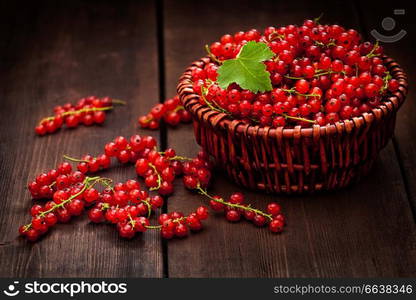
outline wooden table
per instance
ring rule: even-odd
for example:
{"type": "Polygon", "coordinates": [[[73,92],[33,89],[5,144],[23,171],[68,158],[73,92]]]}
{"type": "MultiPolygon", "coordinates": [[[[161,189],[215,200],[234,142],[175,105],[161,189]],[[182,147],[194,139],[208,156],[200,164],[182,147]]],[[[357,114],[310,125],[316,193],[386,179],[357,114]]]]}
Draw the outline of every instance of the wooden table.
{"type": "MultiPolygon", "coordinates": [[[[353,187],[337,192],[307,196],[279,197],[246,192],[251,202],[262,208],[273,199],[281,202],[289,222],[286,232],[277,237],[246,222],[231,225],[221,216],[213,216],[208,220],[204,231],[183,240],[161,241],[157,231],[149,232],[131,241],[121,239],[113,226],[90,224],[85,216],[58,226],[38,243],[31,244],[16,236],[18,226],[28,221],[28,210],[33,204],[25,185],[39,173],[53,168],[65,154],[80,156],[86,153],[99,154],[106,143],[117,135],[129,136],[135,132],[154,135],[163,147],[174,147],[181,154],[191,156],[198,152],[191,126],[181,125],[176,129],[164,128],[160,131],[137,130],[136,119],[154,104],[174,94],[179,75],[190,62],[204,55],[203,45],[216,40],[223,34],[245,29],[302,22],[304,18],[312,18],[324,12],[324,22],[335,22],[368,33],[374,28],[380,30],[382,17],[392,15],[393,4],[370,6],[360,2],[332,1],[317,3],[313,1],[209,1],[100,1],[32,2],[6,1],[1,3],[0,80],[0,179],[0,261],[2,277],[314,277],[398,277],[416,276],[416,235],[415,219],[416,197],[416,100],[412,89],[398,117],[395,137],[382,152],[378,162],[369,176],[353,187]],[[52,106],[91,94],[101,96],[107,95],[127,100],[129,105],[110,114],[104,126],[66,130],[41,138],[35,136],[33,130],[37,121],[49,113],[52,106]]],[[[408,73],[410,82],[415,81],[414,28],[409,10],[406,16],[396,16],[397,28],[408,30],[408,35],[400,41],[386,46],[387,52],[399,61],[408,73]]],[[[168,199],[167,209],[189,212],[204,201],[202,197],[190,193],[177,181],[175,194],[168,199]]],[[[217,172],[212,192],[226,195],[241,189],[217,172]]],[[[104,173],[117,181],[135,177],[134,168],[118,166],[104,173]]]]}

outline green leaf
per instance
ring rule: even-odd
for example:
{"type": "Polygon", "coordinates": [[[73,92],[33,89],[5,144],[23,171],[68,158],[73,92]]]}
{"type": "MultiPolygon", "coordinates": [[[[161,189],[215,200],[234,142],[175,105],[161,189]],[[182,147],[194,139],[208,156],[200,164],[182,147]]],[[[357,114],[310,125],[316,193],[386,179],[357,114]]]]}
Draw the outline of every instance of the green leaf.
{"type": "Polygon", "coordinates": [[[221,88],[225,89],[232,83],[237,83],[241,88],[250,90],[255,93],[268,91],[272,90],[272,87],[270,77],[270,73],[266,70],[266,66],[262,62],[271,58],[275,55],[266,44],[261,42],[250,41],[241,48],[240,52],[235,59],[226,60],[218,69],[218,77],[217,82],[221,88]]]}

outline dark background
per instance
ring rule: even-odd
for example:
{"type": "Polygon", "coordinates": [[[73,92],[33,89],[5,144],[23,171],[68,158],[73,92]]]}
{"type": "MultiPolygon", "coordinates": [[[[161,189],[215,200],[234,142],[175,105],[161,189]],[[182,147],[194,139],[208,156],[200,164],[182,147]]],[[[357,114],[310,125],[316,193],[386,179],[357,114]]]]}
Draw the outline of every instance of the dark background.
{"type": "MultiPolygon", "coordinates": [[[[412,84],[415,78],[415,13],[409,3],[394,1],[388,3],[360,1],[236,1],[1,1],[0,6],[0,100],[0,277],[407,277],[416,276],[416,229],[415,225],[416,183],[416,106],[412,84]],[[113,226],[90,224],[85,216],[72,220],[70,224],[58,225],[38,243],[32,244],[16,236],[18,226],[29,221],[28,211],[32,202],[25,185],[41,172],[53,168],[65,153],[77,157],[86,153],[97,154],[103,151],[104,144],[118,135],[129,136],[136,132],[154,135],[164,147],[174,147],[181,155],[192,156],[198,151],[191,126],[183,125],[176,129],[164,128],[160,131],[149,132],[136,128],[137,117],[147,112],[152,105],[174,95],[178,78],[189,63],[204,55],[203,45],[218,40],[222,34],[255,28],[262,30],[269,25],[300,24],[304,19],[318,16],[322,11],[324,15],[322,22],[334,22],[358,29],[367,38],[372,28],[386,34],[393,34],[404,28],[409,34],[401,41],[385,46],[387,53],[396,59],[408,73],[411,91],[398,116],[395,137],[382,152],[379,160],[370,175],[357,185],[341,191],[310,196],[279,197],[247,192],[249,201],[263,209],[272,199],[281,202],[289,223],[286,231],[279,236],[272,235],[267,229],[259,229],[248,223],[230,224],[221,216],[213,216],[206,223],[205,230],[186,239],[163,242],[156,231],[146,233],[129,242],[121,239],[113,226]],[[88,128],[81,126],[75,130],[62,130],[56,134],[40,138],[34,135],[35,124],[55,106],[87,95],[110,96],[128,101],[128,107],[119,108],[110,114],[104,126],[88,128]],[[389,33],[381,29],[381,20],[389,15],[397,21],[396,28],[389,33]],[[406,8],[406,16],[392,16],[395,8],[406,8]]],[[[174,196],[168,199],[167,209],[189,212],[204,201],[202,197],[187,192],[178,180],[174,196]]],[[[240,189],[217,172],[212,192],[226,196],[240,189]]],[[[104,174],[118,181],[136,177],[132,167],[115,167],[104,174]]]]}

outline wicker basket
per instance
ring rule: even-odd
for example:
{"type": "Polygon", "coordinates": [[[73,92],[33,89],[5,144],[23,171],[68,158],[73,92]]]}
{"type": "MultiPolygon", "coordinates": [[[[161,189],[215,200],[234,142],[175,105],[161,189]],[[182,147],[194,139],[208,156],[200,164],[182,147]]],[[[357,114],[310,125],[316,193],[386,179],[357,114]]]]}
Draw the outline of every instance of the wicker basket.
{"type": "Polygon", "coordinates": [[[314,125],[310,128],[302,128],[298,126],[292,129],[263,127],[245,124],[238,120],[234,120],[226,114],[215,111],[199,103],[199,96],[194,92],[191,78],[191,66],[203,67],[211,60],[206,57],[193,63],[180,78],[177,90],[184,107],[192,114],[195,135],[198,143],[213,156],[218,166],[226,170],[228,174],[236,183],[254,190],[260,190],[272,193],[301,193],[339,189],[357,181],[368,172],[376,159],[380,150],[385,147],[394,132],[396,113],[404,101],[408,88],[407,77],[399,65],[391,58],[383,57],[384,63],[394,78],[399,79],[400,86],[397,92],[383,101],[381,105],[370,112],[352,119],[325,126],[314,125]]]}

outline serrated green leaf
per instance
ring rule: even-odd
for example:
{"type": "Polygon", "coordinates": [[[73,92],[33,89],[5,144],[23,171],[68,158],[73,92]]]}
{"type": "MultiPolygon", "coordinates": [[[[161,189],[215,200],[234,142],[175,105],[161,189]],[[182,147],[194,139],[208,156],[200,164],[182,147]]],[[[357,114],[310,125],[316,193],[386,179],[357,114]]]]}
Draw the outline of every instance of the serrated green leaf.
{"type": "Polygon", "coordinates": [[[255,93],[268,91],[272,90],[272,87],[270,77],[270,73],[266,70],[266,66],[262,62],[271,58],[275,55],[266,44],[261,42],[250,41],[241,48],[240,52],[235,59],[226,60],[218,69],[218,77],[217,81],[221,88],[225,89],[232,83],[237,83],[241,88],[250,90],[255,93]]]}

